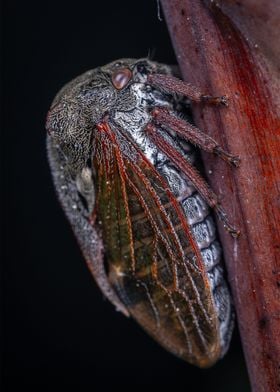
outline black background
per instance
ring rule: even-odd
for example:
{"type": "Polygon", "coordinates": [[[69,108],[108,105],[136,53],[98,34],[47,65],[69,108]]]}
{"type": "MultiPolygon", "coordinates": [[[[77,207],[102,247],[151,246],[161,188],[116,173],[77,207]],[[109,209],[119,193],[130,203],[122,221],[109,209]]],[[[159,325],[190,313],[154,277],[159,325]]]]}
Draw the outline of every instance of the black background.
{"type": "Polygon", "coordinates": [[[143,57],[153,52],[155,60],[168,63],[175,63],[175,58],[165,23],[158,20],[156,1],[68,1],[64,0],[34,1],[6,0],[3,6],[4,42],[3,82],[4,92],[2,146],[4,157],[4,196],[2,203],[5,226],[4,239],[3,296],[4,300],[2,338],[3,359],[2,364],[3,385],[5,391],[19,391],[28,386],[28,390],[49,391],[63,390],[102,391],[151,387],[155,390],[164,387],[190,391],[250,391],[237,330],[229,352],[213,369],[201,370],[187,364],[164,351],[133,322],[115,311],[112,305],[103,300],[83,260],[70,228],[56,199],[46,159],[44,121],[49,106],[58,89],[66,82],[85,71],[121,57],[143,57]]]}

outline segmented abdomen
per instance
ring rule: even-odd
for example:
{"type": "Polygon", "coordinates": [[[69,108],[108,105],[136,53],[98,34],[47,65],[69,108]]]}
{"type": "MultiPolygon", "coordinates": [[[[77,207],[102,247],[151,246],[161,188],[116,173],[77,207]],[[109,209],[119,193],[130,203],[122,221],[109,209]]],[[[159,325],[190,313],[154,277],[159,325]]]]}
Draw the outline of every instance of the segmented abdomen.
{"type": "MultiPolygon", "coordinates": [[[[168,160],[163,163],[158,164],[158,169],[167,181],[171,189],[177,197],[182,207],[192,232],[194,238],[201,253],[206,272],[209,280],[216,309],[220,325],[219,329],[222,348],[222,352],[226,352],[230,340],[233,326],[233,313],[230,294],[224,278],[224,273],[222,265],[222,254],[220,245],[217,240],[216,227],[209,207],[192,185],[182,174],[178,172],[168,160]]],[[[195,163],[195,156],[193,152],[193,148],[188,144],[184,144],[184,147],[178,145],[178,147],[188,160],[193,164],[195,163]]]]}

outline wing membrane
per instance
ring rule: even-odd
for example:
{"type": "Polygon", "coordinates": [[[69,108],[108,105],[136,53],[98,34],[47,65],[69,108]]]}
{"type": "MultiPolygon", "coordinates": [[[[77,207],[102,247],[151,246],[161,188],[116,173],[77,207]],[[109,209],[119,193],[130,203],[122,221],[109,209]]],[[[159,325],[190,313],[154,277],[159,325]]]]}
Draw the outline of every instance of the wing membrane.
{"type": "Polygon", "coordinates": [[[98,165],[98,191],[97,210],[98,218],[102,223],[103,237],[108,261],[110,281],[132,316],[157,340],[169,350],[195,364],[206,367],[220,355],[217,319],[214,312],[212,296],[204,271],[200,253],[192,237],[190,229],[179,203],[169,189],[168,185],[142,153],[128,141],[132,154],[123,154],[122,147],[117,138],[108,128],[108,136],[112,144],[106,149],[103,144],[103,165],[98,165]]]}

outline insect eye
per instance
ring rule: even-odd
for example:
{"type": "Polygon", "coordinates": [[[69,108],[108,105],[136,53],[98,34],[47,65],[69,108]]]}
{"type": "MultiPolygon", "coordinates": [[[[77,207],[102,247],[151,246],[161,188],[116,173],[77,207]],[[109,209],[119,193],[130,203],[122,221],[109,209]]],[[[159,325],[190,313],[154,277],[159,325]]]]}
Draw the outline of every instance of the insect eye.
{"type": "Polygon", "coordinates": [[[122,68],[124,69],[119,69],[114,72],[113,73],[111,77],[112,83],[117,90],[120,90],[124,88],[132,78],[132,72],[127,68],[122,68]]]}

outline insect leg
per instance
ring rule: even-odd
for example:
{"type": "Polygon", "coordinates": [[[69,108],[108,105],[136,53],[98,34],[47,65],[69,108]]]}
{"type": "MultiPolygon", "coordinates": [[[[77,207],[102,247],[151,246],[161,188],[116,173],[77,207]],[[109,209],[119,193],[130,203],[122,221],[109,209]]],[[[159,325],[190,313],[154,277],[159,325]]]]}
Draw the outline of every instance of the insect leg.
{"type": "Polygon", "coordinates": [[[222,149],[222,148],[216,141],[196,127],[170,113],[168,109],[159,107],[156,107],[151,113],[154,120],[157,123],[162,127],[166,129],[170,129],[183,138],[188,141],[197,146],[206,152],[213,153],[219,156],[228,163],[234,166],[239,166],[240,158],[229,153],[222,149]]]}
{"type": "Polygon", "coordinates": [[[204,199],[216,212],[219,217],[223,223],[225,228],[235,237],[239,235],[239,232],[230,224],[222,207],[219,205],[217,196],[211,189],[207,183],[196,169],[171,145],[160,136],[155,126],[151,124],[146,125],[146,130],[149,135],[151,139],[157,146],[171,161],[175,165],[190,179],[194,186],[204,199]]]}
{"type": "Polygon", "coordinates": [[[165,92],[172,94],[177,94],[182,95],[187,97],[191,100],[198,103],[203,103],[218,105],[228,106],[228,102],[226,96],[215,97],[208,95],[204,93],[198,88],[194,86],[171,75],[161,74],[150,74],[147,79],[147,83],[165,92]]]}

